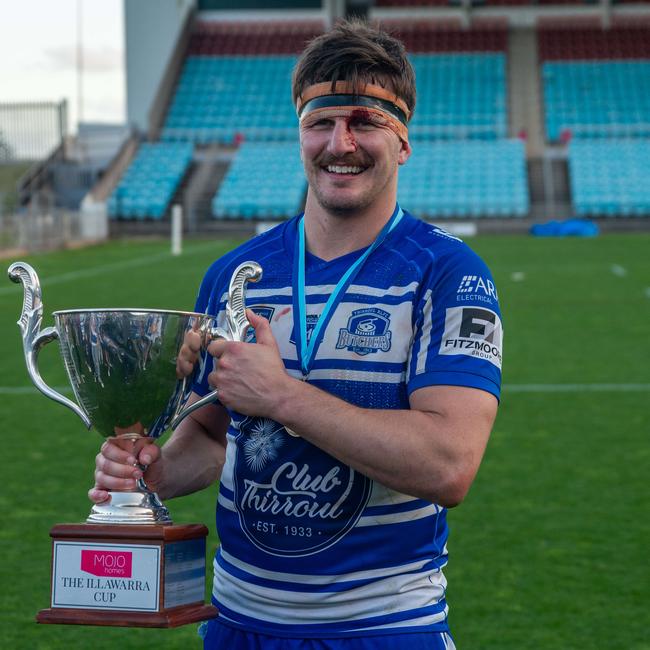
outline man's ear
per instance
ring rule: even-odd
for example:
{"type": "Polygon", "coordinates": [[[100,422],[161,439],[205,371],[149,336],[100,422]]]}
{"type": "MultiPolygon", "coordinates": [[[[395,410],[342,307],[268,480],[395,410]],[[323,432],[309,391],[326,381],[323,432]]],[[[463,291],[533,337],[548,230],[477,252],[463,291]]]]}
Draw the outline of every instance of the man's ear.
{"type": "Polygon", "coordinates": [[[402,140],[400,140],[401,147],[398,156],[398,164],[401,165],[405,164],[412,152],[412,150],[409,143],[402,140]]]}

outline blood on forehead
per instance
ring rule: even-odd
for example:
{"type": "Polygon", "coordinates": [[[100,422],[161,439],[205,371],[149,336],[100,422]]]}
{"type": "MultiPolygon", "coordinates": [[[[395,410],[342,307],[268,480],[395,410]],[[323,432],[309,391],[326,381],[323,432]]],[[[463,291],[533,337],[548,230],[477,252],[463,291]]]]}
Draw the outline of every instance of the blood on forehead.
{"type": "Polygon", "coordinates": [[[390,120],[381,112],[364,108],[350,107],[331,107],[315,110],[304,116],[301,120],[301,127],[307,128],[323,120],[338,118],[343,118],[348,129],[356,122],[363,122],[370,123],[379,127],[390,127],[390,120]]]}
{"type": "Polygon", "coordinates": [[[326,107],[318,108],[303,115],[300,120],[300,125],[302,129],[307,129],[324,120],[338,118],[342,118],[345,122],[346,130],[349,134],[356,144],[356,140],[352,134],[352,128],[355,122],[364,122],[372,124],[376,127],[386,129],[394,133],[403,141],[407,142],[407,133],[405,128],[395,119],[381,110],[354,106],[338,106],[336,107],[326,107]]]}

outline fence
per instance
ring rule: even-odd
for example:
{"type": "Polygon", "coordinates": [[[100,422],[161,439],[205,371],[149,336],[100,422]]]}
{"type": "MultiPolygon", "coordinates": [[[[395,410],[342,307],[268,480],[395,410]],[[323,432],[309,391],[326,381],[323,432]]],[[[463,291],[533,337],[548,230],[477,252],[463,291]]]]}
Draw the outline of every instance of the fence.
{"type": "Polygon", "coordinates": [[[60,209],[53,209],[15,214],[0,214],[0,255],[15,251],[28,252],[61,249],[72,245],[103,240],[107,235],[107,226],[105,210],[94,210],[92,205],[83,211],[75,211],[60,209]]]}
{"type": "Polygon", "coordinates": [[[59,146],[67,134],[67,101],[58,102],[0,103],[0,162],[35,161],[47,157],[55,148],[59,146]]]}

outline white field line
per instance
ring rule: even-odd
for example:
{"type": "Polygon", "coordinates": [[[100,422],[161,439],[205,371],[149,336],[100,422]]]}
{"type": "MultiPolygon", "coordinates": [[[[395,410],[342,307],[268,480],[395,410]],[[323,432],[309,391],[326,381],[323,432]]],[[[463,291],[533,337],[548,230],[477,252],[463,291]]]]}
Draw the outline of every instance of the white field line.
{"type": "MultiPolygon", "coordinates": [[[[503,392],[534,393],[570,393],[611,392],[645,392],[650,391],[650,383],[586,383],[552,384],[532,383],[528,384],[504,384],[502,388],[503,392]]],[[[35,394],[39,391],[34,386],[0,386],[0,395],[30,395],[35,394]]],[[[72,393],[72,389],[68,386],[52,387],[59,393],[72,393]]]]}
{"type": "Polygon", "coordinates": [[[650,391],[650,383],[583,383],[549,384],[532,383],[530,384],[506,384],[502,387],[504,392],[539,393],[546,393],[550,392],[557,393],[586,392],[641,392],[650,391]]]}
{"type": "MultiPolygon", "coordinates": [[[[170,251],[144,257],[135,257],[131,259],[60,274],[42,278],[39,278],[42,286],[48,286],[73,281],[78,279],[96,276],[109,272],[148,265],[154,262],[171,259],[174,259],[170,251]]],[[[183,255],[188,255],[205,250],[215,246],[215,241],[210,241],[186,249],[183,255]]],[[[0,287],[0,296],[22,291],[22,284],[10,284],[7,286],[0,287]]]]}

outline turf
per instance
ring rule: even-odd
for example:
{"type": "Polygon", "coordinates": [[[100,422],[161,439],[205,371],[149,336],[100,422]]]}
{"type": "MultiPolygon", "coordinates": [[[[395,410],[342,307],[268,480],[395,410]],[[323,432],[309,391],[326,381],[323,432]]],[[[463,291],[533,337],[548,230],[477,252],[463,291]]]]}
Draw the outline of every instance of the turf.
{"type": "MultiPolygon", "coordinates": [[[[589,240],[546,240],[517,237],[484,237],[469,242],[491,265],[498,285],[505,329],[504,388],[500,413],[481,470],[463,506],[449,513],[451,527],[449,577],[450,622],[459,649],[647,649],[647,605],[650,594],[647,548],[650,533],[647,476],[650,457],[648,412],[650,292],[650,235],[608,235],[589,240]],[[584,384],[613,384],[609,389],[586,390],[584,384]]],[[[3,422],[2,485],[0,500],[3,516],[0,609],[3,648],[139,648],[158,645],[165,648],[200,647],[194,624],[175,630],[154,630],[36,625],[33,615],[49,604],[49,528],[56,523],[82,521],[90,508],[85,494],[92,481],[93,460],[101,440],[95,432],[87,432],[73,413],[35,393],[12,394],[0,393],[0,416],[3,422]]],[[[27,258],[41,276],[46,314],[63,308],[128,306],[191,309],[200,276],[213,259],[234,245],[232,241],[188,241],[183,257],[171,258],[166,242],[124,242],[27,258]]],[[[21,289],[0,283],[1,386],[18,388],[29,386],[16,324],[21,308],[21,289]]],[[[211,527],[210,550],[217,544],[212,520],[216,488],[168,503],[176,522],[202,521],[211,527]]],[[[54,386],[66,385],[63,367],[54,344],[42,351],[42,375],[54,386]]]]}

